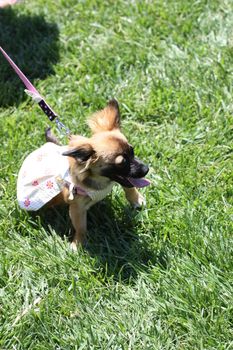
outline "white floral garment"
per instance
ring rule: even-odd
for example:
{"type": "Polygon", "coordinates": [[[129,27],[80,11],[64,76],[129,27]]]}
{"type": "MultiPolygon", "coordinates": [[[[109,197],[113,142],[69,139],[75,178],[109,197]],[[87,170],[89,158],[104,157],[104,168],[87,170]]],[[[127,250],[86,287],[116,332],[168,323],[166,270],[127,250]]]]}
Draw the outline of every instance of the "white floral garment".
{"type": "MultiPolygon", "coordinates": [[[[74,185],[70,177],[68,157],[61,154],[68,150],[68,146],[59,146],[53,143],[49,142],[34,151],[26,157],[19,172],[17,183],[17,197],[20,207],[29,211],[36,211],[42,207],[62,191],[65,183],[69,184],[71,189],[74,185]]],[[[80,187],[76,186],[77,193],[82,196],[89,196],[92,201],[88,206],[88,208],[95,203],[101,200],[107,196],[107,194],[111,192],[114,183],[110,182],[107,187],[102,190],[87,190],[80,187]]]]}
{"type": "Polygon", "coordinates": [[[31,211],[35,211],[39,209],[61,192],[63,184],[59,180],[63,179],[65,181],[71,182],[69,171],[69,165],[68,158],[61,154],[68,149],[67,146],[59,146],[53,143],[49,142],[34,151],[26,157],[19,172],[17,183],[17,198],[21,208],[31,211]]]}

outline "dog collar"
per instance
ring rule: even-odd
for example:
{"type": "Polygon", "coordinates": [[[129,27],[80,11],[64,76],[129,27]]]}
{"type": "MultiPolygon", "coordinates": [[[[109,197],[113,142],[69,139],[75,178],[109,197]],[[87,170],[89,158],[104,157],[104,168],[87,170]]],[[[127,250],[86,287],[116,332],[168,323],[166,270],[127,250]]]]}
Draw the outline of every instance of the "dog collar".
{"type": "Polygon", "coordinates": [[[57,176],[56,179],[56,181],[60,187],[60,188],[65,187],[69,189],[69,195],[68,199],[71,200],[75,199],[74,198],[74,196],[80,195],[81,196],[89,196],[87,191],[82,188],[79,186],[72,183],[67,180],[62,178],[61,176],[57,176]]]}
{"type": "Polygon", "coordinates": [[[1,51],[3,55],[9,63],[26,87],[25,92],[31,97],[32,97],[33,101],[37,102],[40,107],[45,114],[46,114],[50,121],[56,120],[55,121],[58,128],[61,133],[64,129],[65,134],[69,135],[70,134],[70,130],[60,121],[59,117],[47,103],[34,86],[24,74],[3,49],[0,45],[0,51],[1,51]]]}
{"type": "Polygon", "coordinates": [[[86,191],[79,186],[77,185],[75,185],[71,183],[69,184],[68,185],[69,191],[69,195],[68,199],[71,200],[73,200],[75,195],[76,197],[77,195],[87,197],[85,196],[89,196],[87,191],[86,191]]]}
{"type": "Polygon", "coordinates": [[[56,180],[60,187],[65,187],[69,189],[69,195],[68,200],[73,200],[75,196],[79,196],[88,197],[92,200],[95,201],[99,201],[103,199],[108,193],[110,193],[114,185],[113,181],[105,188],[102,190],[92,190],[88,191],[82,188],[81,186],[73,184],[73,183],[63,179],[59,176],[58,177],[57,175],[56,180]]]}

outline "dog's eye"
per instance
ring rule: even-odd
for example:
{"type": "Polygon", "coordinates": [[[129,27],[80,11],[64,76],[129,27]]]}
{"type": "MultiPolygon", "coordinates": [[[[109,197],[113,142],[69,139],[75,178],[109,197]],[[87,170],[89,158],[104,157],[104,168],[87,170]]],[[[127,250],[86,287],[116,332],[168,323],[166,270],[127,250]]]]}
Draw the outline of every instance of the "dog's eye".
{"type": "Polygon", "coordinates": [[[120,155],[116,157],[115,160],[115,164],[122,165],[124,165],[126,162],[126,160],[124,156],[120,155]]]}

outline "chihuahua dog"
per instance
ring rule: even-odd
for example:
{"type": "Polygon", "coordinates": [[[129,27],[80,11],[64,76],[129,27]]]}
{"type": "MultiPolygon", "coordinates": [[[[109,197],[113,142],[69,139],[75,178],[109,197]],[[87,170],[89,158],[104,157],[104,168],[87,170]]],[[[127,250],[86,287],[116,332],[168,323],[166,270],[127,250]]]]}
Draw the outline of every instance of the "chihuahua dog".
{"type": "Polygon", "coordinates": [[[115,182],[119,183],[123,188],[127,199],[134,207],[139,207],[146,202],[136,188],[147,186],[150,182],[143,177],[149,172],[148,166],[134,156],[134,150],[120,130],[120,113],[118,104],[116,100],[111,100],[106,107],[89,118],[88,123],[93,135],[89,138],[81,136],[71,135],[68,146],[59,146],[57,140],[49,131],[46,136],[47,143],[39,149],[31,153],[24,162],[19,174],[17,186],[17,195],[20,206],[28,210],[37,210],[45,205],[52,206],[64,203],[68,203],[70,217],[75,230],[71,247],[76,250],[78,243],[84,243],[87,223],[87,211],[92,205],[101,200],[110,192],[115,182]]]}

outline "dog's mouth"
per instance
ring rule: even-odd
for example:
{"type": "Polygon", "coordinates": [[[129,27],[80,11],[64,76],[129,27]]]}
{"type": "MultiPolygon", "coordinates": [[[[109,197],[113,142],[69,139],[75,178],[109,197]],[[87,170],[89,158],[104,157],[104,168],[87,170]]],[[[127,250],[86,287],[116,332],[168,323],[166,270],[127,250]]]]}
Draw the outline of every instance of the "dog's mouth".
{"type": "Polygon", "coordinates": [[[129,187],[127,188],[133,187],[142,188],[147,186],[150,185],[150,181],[144,178],[141,178],[125,177],[117,175],[116,175],[111,179],[114,181],[125,187],[129,187]]]}
{"type": "Polygon", "coordinates": [[[134,158],[130,163],[128,160],[128,164],[127,164],[123,166],[116,166],[115,164],[111,164],[107,165],[103,168],[102,167],[101,175],[109,178],[109,179],[118,183],[124,187],[133,188],[131,187],[141,188],[145,187],[149,185],[150,185],[150,181],[144,178],[147,174],[149,170],[149,167],[143,163],[143,162],[138,159],[134,158]]]}

